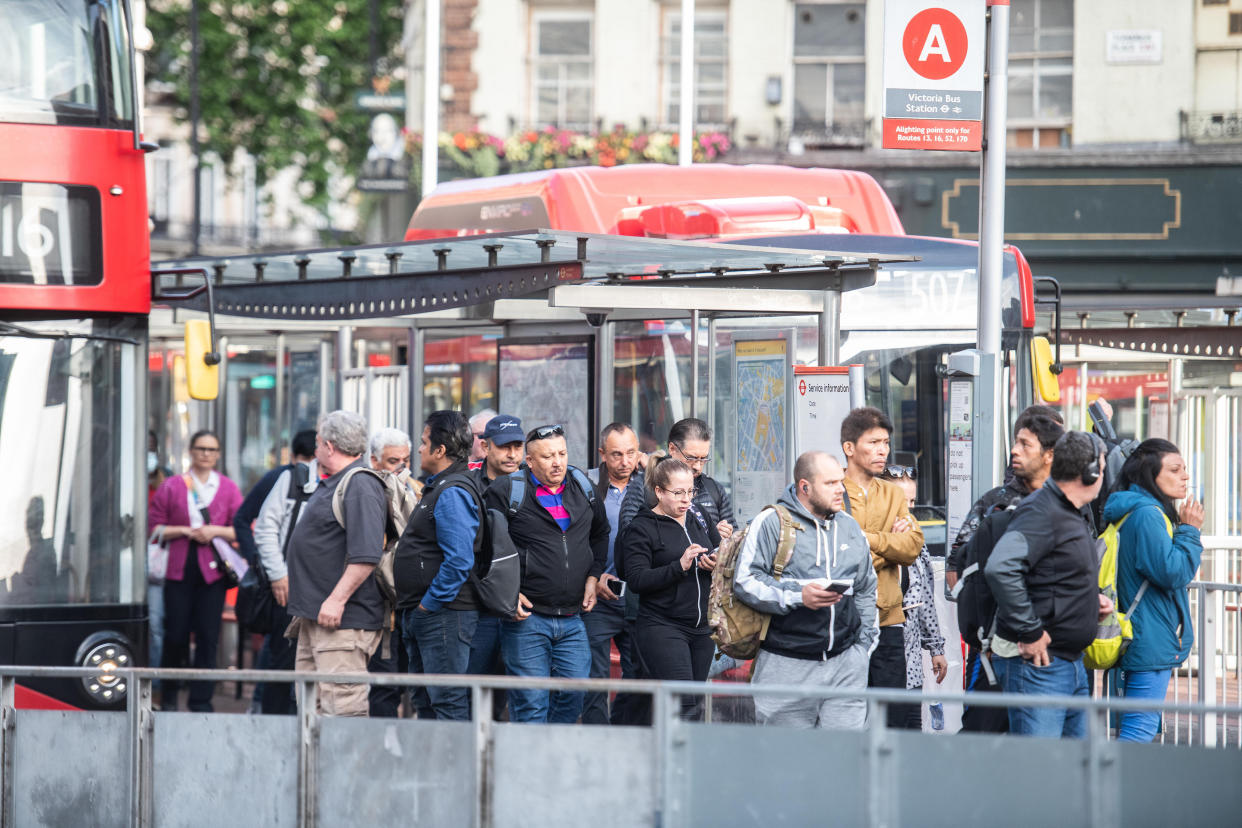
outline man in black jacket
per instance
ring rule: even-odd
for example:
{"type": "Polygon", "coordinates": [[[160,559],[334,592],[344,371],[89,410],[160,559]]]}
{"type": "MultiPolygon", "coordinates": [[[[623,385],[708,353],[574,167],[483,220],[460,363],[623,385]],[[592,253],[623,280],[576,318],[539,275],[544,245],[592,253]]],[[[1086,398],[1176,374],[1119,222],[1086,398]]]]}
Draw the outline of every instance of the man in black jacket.
{"type": "MultiPolygon", "coordinates": [[[[1005,693],[1086,696],[1090,695],[1081,653],[1094,638],[1100,618],[1112,611],[1112,602],[1099,592],[1096,547],[1089,507],[1102,485],[1106,448],[1098,437],[1082,432],[1068,432],[1055,443],[1049,481],[1019,505],[1005,533],[995,546],[984,571],[997,605],[997,632],[992,642],[993,662],[1005,693]]],[[[1010,732],[1021,735],[1084,738],[1087,720],[1083,710],[1011,707],[1010,732]]]]}
{"type": "MultiPolygon", "coordinates": [[[[674,424],[668,433],[668,455],[687,464],[694,474],[693,505],[718,532],[722,540],[730,538],[735,526],[735,517],[729,495],[720,483],[704,472],[710,461],[712,432],[705,421],[695,418],[685,418],[674,424]]],[[[619,513],[619,530],[624,531],[630,522],[644,506],[653,507],[656,502],[654,493],[649,486],[632,486],[627,488],[619,513]]]]}
{"type": "MultiPolygon", "coordinates": [[[[527,471],[498,479],[485,493],[486,506],[509,514],[509,534],[522,560],[522,584],[517,615],[502,625],[502,650],[507,670],[514,675],[588,678],[591,662],[587,634],[580,613],[591,611],[595,604],[597,582],[607,563],[609,523],[602,501],[593,496],[588,483],[579,485],[583,475],[569,468],[564,428],[556,424],[533,429],[526,437],[527,471]],[[512,498],[516,486],[521,488],[521,498],[512,498]],[[511,499],[519,501],[511,510],[511,499]]],[[[574,723],[581,713],[583,693],[550,693],[545,690],[510,690],[509,697],[512,722],[574,723]]]]}

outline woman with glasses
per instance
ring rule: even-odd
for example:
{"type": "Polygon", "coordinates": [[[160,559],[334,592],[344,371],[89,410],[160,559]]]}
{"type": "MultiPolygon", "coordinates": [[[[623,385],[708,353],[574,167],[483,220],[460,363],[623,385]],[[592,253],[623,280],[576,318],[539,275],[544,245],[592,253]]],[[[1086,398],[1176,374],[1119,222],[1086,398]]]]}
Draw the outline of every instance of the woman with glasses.
{"type": "MultiPolygon", "coordinates": [[[[228,585],[212,543],[217,539],[234,543],[233,517],[243,499],[236,483],[216,471],[221,445],[214,432],[198,431],[190,440],[191,467],[188,473],[167,478],[151,499],[147,524],[168,543],[169,553],[164,589],[164,637],[160,667],[188,667],[191,632],[195,642],[194,669],[215,669],[222,614],[228,585]]],[[[189,710],[211,712],[214,682],[190,682],[189,710]]],[[[161,683],[161,710],[176,710],[181,683],[163,679],[161,683]]]]}
{"type": "MultiPolygon", "coordinates": [[[[665,457],[649,471],[657,502],[653,508],[640,510],[618,541],[617,558],[618,572],[640,599],[635,640],[646,678],[705,682],[714,650],[707,621],[707,604],[720,536],[715,527],[693,503],[695,477],[691,468],[679,460],[665,457]]],[[[682,718],[695,719],[702,717],[702,697],[690,696],[682,698],[682,718]]]]}

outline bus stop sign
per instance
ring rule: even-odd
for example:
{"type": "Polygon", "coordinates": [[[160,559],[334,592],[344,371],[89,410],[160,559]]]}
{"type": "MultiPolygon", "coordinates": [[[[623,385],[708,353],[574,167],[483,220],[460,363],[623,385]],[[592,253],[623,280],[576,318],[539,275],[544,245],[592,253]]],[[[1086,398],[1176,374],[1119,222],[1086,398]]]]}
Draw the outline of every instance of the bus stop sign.
{"type": "Polygon", "coordinates": [[[985,37],[985,0],[946,0],[932,7],[927,0],[886,0],[884,23],[884,109],[882,141],[883,148],[976,151],[981,150],[985,37]]]}

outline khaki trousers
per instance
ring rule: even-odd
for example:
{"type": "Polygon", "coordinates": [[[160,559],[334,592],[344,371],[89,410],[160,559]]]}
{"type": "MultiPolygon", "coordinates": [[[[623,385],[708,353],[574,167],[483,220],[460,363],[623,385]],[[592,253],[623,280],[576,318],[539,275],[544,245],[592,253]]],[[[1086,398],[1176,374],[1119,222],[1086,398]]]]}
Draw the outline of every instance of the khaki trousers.
{"type": "MultiPolygon", "coordinates": [[[[331,631],[308,618],[296,618],[292,626],[297,626],[296,670],[331,674],[366,673],[368,660],[380,643],[382,632],[377,630],[339,629],[331,631]]],[[[327,716],[368,717],[369,684],[318,683],[317,713],[327,716]]]]}

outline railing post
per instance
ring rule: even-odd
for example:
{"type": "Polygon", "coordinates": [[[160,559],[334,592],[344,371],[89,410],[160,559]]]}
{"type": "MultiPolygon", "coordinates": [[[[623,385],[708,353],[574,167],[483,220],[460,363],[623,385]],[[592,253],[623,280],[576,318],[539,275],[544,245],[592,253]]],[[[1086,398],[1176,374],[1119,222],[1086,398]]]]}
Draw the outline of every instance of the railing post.
{"type": "MultiPolygon", "coordinates": [[[[1199,701],[1206,705],[1215,705],[1217,701],[1217,690],[1216,683],[1218,598],[1222,597],[1219,591],[1207,586],[1201,592],[1199,640],[1200,652],[1199,701]]],[[[1215,747],[1217,742],[1217,713],[1205,712],[1202,719],[1201,735],[1203,747],[1215,747]]]]}
{"type": "Polygon", "coordinates": [[[897,797],[893,794],[892,782],[894,778],[892,737],[886,723],[887,703],[876,699],[867,699],[867,767],[868,825],[872,828],[890,828],[897,825],[897,797]]]}
{"type": "Polygon", "coordinates": [[[15,676],[3,674],[0,678],[0,825],[4,828],[15,825],[13,778],[14,771],[15,699],[15,676]]]}
{"type": "Polygon", "coordinates": [[[299,720],[298,773],[298,828],[313,828],[317,823],[316,803],[317,795],[317,763],[319,724],[317,705],[317,683],[312,679],[301,679],[296,682],[299,720]]]}
{"type": "Polygon", "coordinates": [[[492,779],[493,753],[492,728],[492,688],[475,685],[472,689],[472,701],[476,765],[475,786],[475,817],[474,824],[479,828],[488,828],[492,823],[492,779]]]}
{"type": "Polygon", "coordinates": [[[1085,748],[1087,755],[1087,775],[1086,798],[1091,811],[1089,824],[1095,828],[1109,828],[1120,825],[1120,775],[1117,757],[1118,745],[1108,739],[1109,707],[1099,706],[1086,710],[1088,730],[1087,744],[1085,748]]]}
{"type": "Polygon", "coordinates": [[[672,730],[670,716],[671,703],[670,696],[661,684],[653,693],[653,726],[657,758],[656,792],[656,809],[654,822],[655,828],[668,828],[679,825],[678,820],[674,813],[672,753],[672,730]]]}
{"type": "Polygon", "coordinates": [[[153,801],[153,742],[154,720],[152,702],[152,683],[150,678],[137,678],[131,670],[128,677],[129,689],[127,708],[130,733],[130,762],[131,778],[130,782],[131,824],[137,828],[146,828],[154,824],[153,801]]]}

